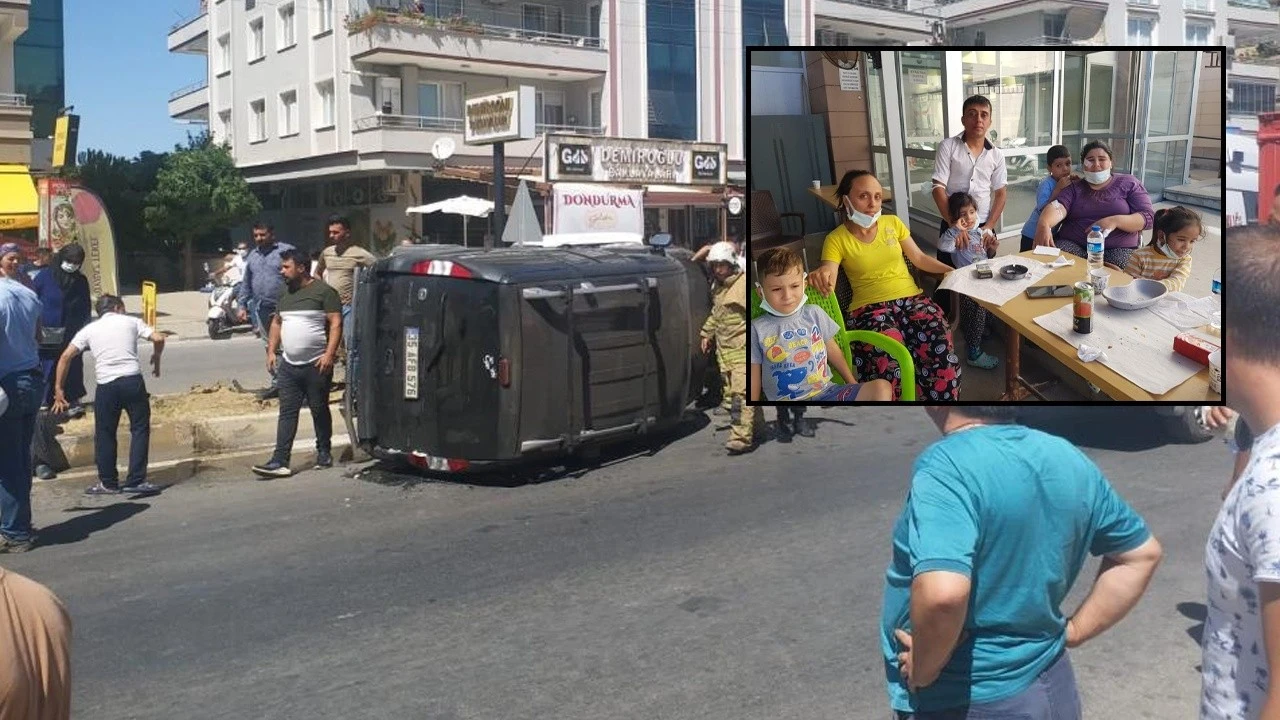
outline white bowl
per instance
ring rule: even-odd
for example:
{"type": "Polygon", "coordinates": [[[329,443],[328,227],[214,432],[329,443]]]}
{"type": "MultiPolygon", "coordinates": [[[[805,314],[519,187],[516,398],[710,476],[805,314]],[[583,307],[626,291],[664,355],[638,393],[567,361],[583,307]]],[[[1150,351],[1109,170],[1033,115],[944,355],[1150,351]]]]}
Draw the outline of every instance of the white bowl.
{"type": "Polygon", "coordinates": [[[1169,291],[1164,285],[1157,281],[1139,278],[1126,285],[1120,286],[1108,286],[1102,293],[1111,306],[1124,310],[1135,310],[1148,307],[1159,301],[1169,291]]]}

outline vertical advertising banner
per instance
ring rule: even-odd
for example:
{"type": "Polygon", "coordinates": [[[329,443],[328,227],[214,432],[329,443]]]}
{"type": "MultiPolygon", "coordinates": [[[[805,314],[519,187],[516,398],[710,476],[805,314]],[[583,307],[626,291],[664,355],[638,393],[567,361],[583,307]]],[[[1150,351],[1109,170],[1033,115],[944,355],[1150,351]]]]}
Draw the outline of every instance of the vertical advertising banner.
{"type": "Polygon", "coordinates": [[[38,183],[40,220],[40,245],[56,252],[65,245],[78,242],[84,249],[87,256],[81,271],[88,277],[93,299],[105,294],[119,294],[114,236],[106,210],[100,198],[90,191],[59,178],[41,178],[38,183]]]}
{"type": "Polygon", "coordinates": [[[554,187],[554,212],[553,219],[556,234],[566,234],[600,232],[626,232],[644,234],[643,191],[585,184],[556,183],[554,187]]]}

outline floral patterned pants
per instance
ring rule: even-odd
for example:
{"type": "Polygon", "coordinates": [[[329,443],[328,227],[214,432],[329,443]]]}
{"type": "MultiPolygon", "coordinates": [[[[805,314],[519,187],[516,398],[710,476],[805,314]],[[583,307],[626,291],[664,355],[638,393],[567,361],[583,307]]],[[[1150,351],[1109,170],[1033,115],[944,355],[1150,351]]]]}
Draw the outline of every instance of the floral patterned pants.
{"type": "MultiPolygon", "coordinates": [[[[857,308],[847,321],[851,329],[875,331],[902,342],[911,354],[915,363],[918,401],[953,401],[958,399],[961,370],[959,359],[955,353],[950,330],[940,307],[923,295],[918,295],[857,308]]],[[[875,379],[886,379],[893,385],[895,401],[901,398],[901,370],[889,355],[878,348],[864,343],[854,343],[853,348],[854,370],[860,383],[875,379]]]]}

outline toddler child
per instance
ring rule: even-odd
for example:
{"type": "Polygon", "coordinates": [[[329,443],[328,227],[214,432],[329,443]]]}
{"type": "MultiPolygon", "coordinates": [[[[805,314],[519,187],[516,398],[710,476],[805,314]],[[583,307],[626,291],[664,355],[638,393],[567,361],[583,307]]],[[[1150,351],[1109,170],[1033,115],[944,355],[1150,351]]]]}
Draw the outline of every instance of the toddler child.
{"type": "Polygon", "coordinates": [[[1132,253],[1124,270],[1128,274],[1136,278],[1144,278],[1160,281],[1171,293],[1183,289],[1192,269],[1191,249],[1196,240],[1203,236],[1203,228],[1199,215],[1193,211],[1181,206],[1158,210],[1154,215],[1152,239],[1150,243],[1132,253]]]}
{"type": "MultiPolygon", "coordinates": [[[[996,243],[988,244],[984,242],[982,230],[978,229],[976,200],[966,192],[957,192],[948,197],[948,209],[956,223],[944,232],[938,243],[955,246],[952,256],[956,268],[963,268],[983,258],[995,257],[996,243]]],[[[997,358],[983,351],[981,345],[989,314],[971,298],[962,295],[960,307],[961,326],[966,340],[968,364],[981,369],[994,369],[998,364],[997,358]]]]}

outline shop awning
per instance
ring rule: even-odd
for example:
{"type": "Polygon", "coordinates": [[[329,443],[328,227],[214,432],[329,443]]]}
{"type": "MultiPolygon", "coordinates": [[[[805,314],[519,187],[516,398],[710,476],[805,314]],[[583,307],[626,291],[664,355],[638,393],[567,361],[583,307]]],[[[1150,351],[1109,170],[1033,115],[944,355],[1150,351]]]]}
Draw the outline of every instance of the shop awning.
{"type": "Polygon", "coordinates": [[[707,207],[720,207],[724,199],[721,187],[704,187],[661,185],[648,185],[645,190],[644,201],[645,207],[682,207],[686,206],[707,207]]]}
{"type": "Polygon", "coordinates": [[[0,230],[8,230],[36,228],[39,224],[37,191],[30,175],[28,167],[23,165],[0,165],[0,230]]]}

